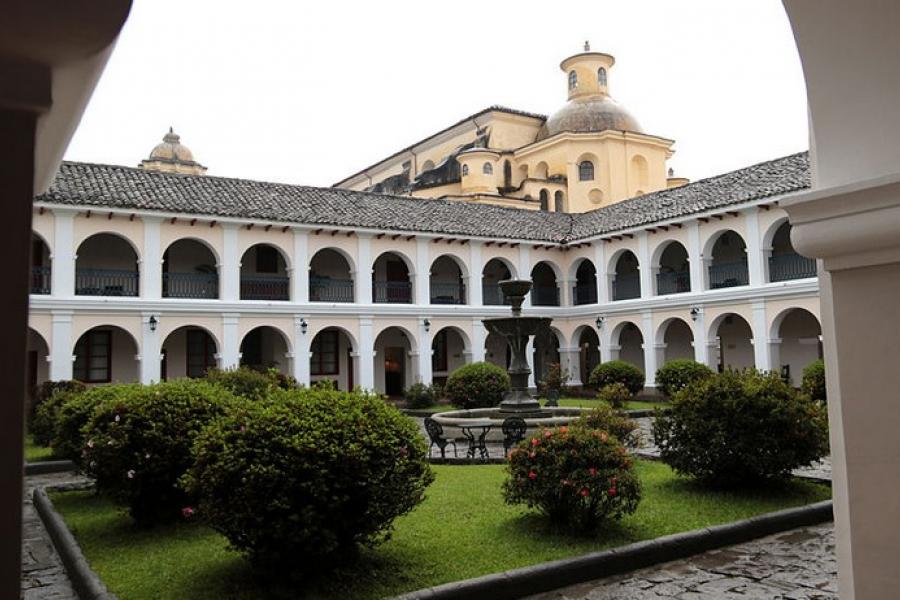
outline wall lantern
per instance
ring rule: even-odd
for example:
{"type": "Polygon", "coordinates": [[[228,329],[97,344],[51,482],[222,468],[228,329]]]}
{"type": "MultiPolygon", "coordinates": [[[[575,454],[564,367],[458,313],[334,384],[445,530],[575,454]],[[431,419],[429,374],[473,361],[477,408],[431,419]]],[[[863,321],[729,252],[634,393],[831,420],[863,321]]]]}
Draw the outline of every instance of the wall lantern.
{"type": "Polygon", "coordinates": [[[690,315],[692,320],[696,322],[699,317],[700,313],[700,309],[696,307],[692,307],[690,311],[690,315]]]}
{"type": "Polygon", "coordinates": [[[148,321],[148,324],[151,332],[155,332],[157,329],[158,321],[155,316],[151,315],[148,321]]]}
{"type": "Polygon", "coordinates": [[[423,322],[424,329],[426,333],[430,331],[431,323],[429,319],[425,318],[423,322]]]}
{"type": "Polygon", "coordinates": [[[301,318],[300,322],[300,326],[301,332],[304,336],[307,332],[308,326],[308,323],[305,318],[301,318]]]}
{"type": "Polygon", "coordinates": [[[595,321],[596,327],[598,330],[602,329],[603,325],[605,321],[605,317],[603,316],[598,316],[595,321]]]}

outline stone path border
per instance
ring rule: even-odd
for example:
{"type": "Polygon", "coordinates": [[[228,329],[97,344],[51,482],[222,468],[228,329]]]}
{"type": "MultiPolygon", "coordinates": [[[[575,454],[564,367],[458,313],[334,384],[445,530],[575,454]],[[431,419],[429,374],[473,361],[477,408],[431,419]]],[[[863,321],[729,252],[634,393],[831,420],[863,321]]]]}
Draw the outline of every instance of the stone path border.
{"type": "Polygon", "coordinates": [[[47,461],[30,462],[25,464],[25,475],[30,476],[69,472],[75,471],[75,466],[73,462],[69,460],[51,460],[47,461]]]}
{"type": "Polygon", "coordinates": [[[692,556],[706,551],[740,543],[801,527],[819,524],[833,520],[831,500],[805,506],[764,514],[744,520],[644,541],[613,549],[521,568],[462,581],[454,582],[397,596],[394,600],[510,600],[627,572],[692,556]]]}
{"type": "Polygon", "coordinates": [[[34,488],[33,497],[34,505],[44,525],[65,568],[67,574],[80,600],[116,600],[116,596],[109,592],[97,574],[92,570],[79,545],[60,514],[56,511],[46,491],[68,491],[90,489],[92,484],[79,483],[79,484],[58,485],[34,488]]]}

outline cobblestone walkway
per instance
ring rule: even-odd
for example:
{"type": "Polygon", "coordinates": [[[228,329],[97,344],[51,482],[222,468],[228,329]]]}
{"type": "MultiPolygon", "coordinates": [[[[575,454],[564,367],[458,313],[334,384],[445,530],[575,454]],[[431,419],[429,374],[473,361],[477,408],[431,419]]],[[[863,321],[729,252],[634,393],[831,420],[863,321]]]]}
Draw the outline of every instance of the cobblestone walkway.
{"type": "Polygon", "coordinates": [[[838,599],[833,525],[825,525],[798,529],[677,561],[622,575],[580,584],[531,597],[527,600],[645,600],[658,599],[691,600],[711,599],[718,600],[834,600],[838,599]]]}
{"type": "Polygon", "coordinates": [[[26,477],[25,482],[25,492],[23,502],[23,555],[22,578],[22,600],[77,600],[77,596],[66,574],[63,566],[32,502],[32,494],[35,487],[46,485],[53,485],[86,481],[84,478],[70,473],[63,473],[26,477]]]}

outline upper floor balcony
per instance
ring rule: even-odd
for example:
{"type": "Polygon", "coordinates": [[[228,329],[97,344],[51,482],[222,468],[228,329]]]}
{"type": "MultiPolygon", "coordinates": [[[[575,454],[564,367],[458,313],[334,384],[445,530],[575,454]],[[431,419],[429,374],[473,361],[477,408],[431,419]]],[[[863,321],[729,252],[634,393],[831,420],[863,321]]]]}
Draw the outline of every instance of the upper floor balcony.
{"type": "Polygon", "coordinates": [[[615,301],[639,298],[641,296],[640,283],[640,279],[638,273],[632,274],[616,275],[612,282],[612,299],[615,301]]]}
{"type": "Polygon", "coordinates": [[[131,242],[119,235],[108,233],[98,233],[85,239],[77,248],[75,268],[75,294],[90,296],[138,296],[140,290],[138,264],[138,254],[131,242]]]}
{"type": "Polygon", "coordinates": [[[796,279],[817,277],[816,260],[801,256],[795,253],[787,254],[774,255],[769,258],[769,278],[771,282],[775,282],[786,281],[796,279]]]}

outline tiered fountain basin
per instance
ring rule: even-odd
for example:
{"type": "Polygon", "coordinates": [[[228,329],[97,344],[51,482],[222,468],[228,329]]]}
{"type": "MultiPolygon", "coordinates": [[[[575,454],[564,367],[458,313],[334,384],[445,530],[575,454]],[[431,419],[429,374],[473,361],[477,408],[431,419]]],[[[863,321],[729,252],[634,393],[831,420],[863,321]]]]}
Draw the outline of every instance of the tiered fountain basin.
{"type": "Polygon", "coordinates": [[[570,424],[590,409],[570,407],[544,407],[527,415],[504,412],[499,407],[449,411],[434,414],[432,418],[440,424],[445,430],[465,427],[490,425],[491,429],[485,439],[491,442],[498,442],[503,440],[502,423],[507,417],[518,416],[523,418],[529,432],[545,427],[557,427],[570,424]]]}

